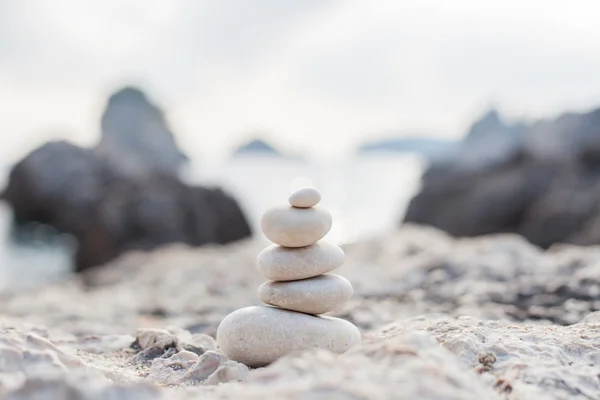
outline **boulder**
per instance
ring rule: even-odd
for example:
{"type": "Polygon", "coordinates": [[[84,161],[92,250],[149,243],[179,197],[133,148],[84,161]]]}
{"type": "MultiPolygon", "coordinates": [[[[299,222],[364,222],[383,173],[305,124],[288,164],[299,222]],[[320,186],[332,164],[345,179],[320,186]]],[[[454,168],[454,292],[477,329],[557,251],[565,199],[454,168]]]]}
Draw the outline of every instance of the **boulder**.
{"type": "Polygon", "coordinates": [[[445,162],[432,164],[423,175],[421,190],[410,202],[404,221],[434,226],[456,236],[473,236],[494,233],[519,233],[535,244],[545,247],[560,242],[597,245],[600,241],[600,175],[600,109],[589,113],[564,115],[554,120],[541,121],[527,126],[520,124],[510,126],[499,119],[497,113],[491,112],[474,124],[464,141],[459,156],[445,162]]]}
{"type": "Polygon", "coordinates": [[[17,226],[33,221],[49,224],[61,231],[72,234],[77,241],[76,270],[80,271],[109,261],[128,250],[148,250],[167,243],[179,242],[197,246],[207,243],[226,243],[249,236],[250,230],[247,220],[235,200],[221,190],[187,185],[170,175],[157,173],[134,176],[124,173],[121,167],[115,165],[93,150],[84,149],[64,141],[48,143],[35,150],[14,166],[9,176],[8,184],[2,197],[12,206],[17,226]]]}
{"type": "Polygon", "coordinates": [[[207,243],[228,243],[250,235],[250,228],[242,211],[235,200],[218,188],[208,188],[187,185],[178,179],[179,168],[188,157],[180,150],[161,110],[149,100],[143,92],[135,88],[127,87],[110,96],[101,120],[101,139],[95,148],[86,149],[64,141],[51,141],[34,150],[12,168],[3,198],[12,206],[17,228],[29,222],[39,222],[51,225],[60,231],[72,234],[77,241],[76,271],[106,263],[127,250],[148,250],[164,244],[178,242],[197,246],[207,243]]]}

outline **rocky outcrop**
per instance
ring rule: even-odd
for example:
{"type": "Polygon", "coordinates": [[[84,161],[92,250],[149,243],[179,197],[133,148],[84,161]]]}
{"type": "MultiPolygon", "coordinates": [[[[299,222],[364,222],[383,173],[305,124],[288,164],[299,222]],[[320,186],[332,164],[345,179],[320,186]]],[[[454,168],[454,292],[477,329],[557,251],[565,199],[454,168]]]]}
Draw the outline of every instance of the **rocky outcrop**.
{"type": "Polygon", "coordinates": [[[206,246],[197,248],[175,245],[149,253],[129,253],[105,267],[85,272],[93,287],[83,288],[79,278],[25,292],[5,293],[0,299],[0,397],[16,400],[35,398],[65,398],[97,400],[132,398],[205,399],[323,398],[346,399],[491,399],[528,400],[600,398],[599,336],[600,247],[556,246],[545,252],[513,234],[458,240],[431,228],[406,226],[396,232],[344,247],[347,259],[341,271],[355,286],[355,295],[336,315],[353,321],[363,332],[363,341],[340,356],[324,350],[292,352],[267,367],[249,371],[244,365],[226,359],[214,340],[217,324],[230,312],[246,304],[258,304],[255,290],[262,277],[253,267],[254,257],[263,244],[247,241],[220,247],[206,246]]]}
{"type": "Polygon", "coordinates": [[[510,232],[521,234],[533,243],[546,247],[558,242],[582,244],[600,244],[600,120],[600,109],[586,114],[567,114],[555,120],[539,122],[529,126],[519,125],[510,126],[500,120],[496,113],[490,113],[474,125],[464,142],[459,156],[443,163],[432,164],[423,176],[421,191],[412,199],[404,221],[435,226],[457,236],[472,236],[494,233],[510,232]]]}
{"type": "Polygon", "coordinates": [[[0,339],[12,342],[2,349],[5,361],[0,374],[3,378],[0,393],[5,399],[22,400],[36,398],[69,398],[77,400],[148,399],[239,399],[285,398],[290,399],[320,398],[353,399],[497,399],[531,400],[540,399],[593,399],[600,395],[597,361],[600,352],[594,344],[598,331],[598,324],[585,322],[568,327],[511,324],[507,322],[483,321],[467,317],[456,319],[441,315],[430,315],[399,321],[371,332],[363,343],[340,355],[321,350],[293,354],[285,357],[268,367],[249,372],[245,365],[228,360],[219,352],[209,351],[200,356],[185,350],[157,358],[148,367],[130,360],[132,350],[126,346],[110,349],[82,350],[74,339],[53,342],[33,333],[13,328],[0,333],[0,339]],[[31,341],[45,343],[41,347],[31,341]]]}
{"type": "Polygon", "coordinates": [[[187,157],[179,148],[161,110],[151,102],[141,90],[131,87],[126,87],[113,94],[109,99],[101,119],[101,138],[96,147],[95,151],[115,167],[119,167],[122,172],[129,175],[137,176],[155,172],[165,175],[175,175],[183,162],[187,161],[187,157]]]}
{"type": "Polygon", "coordinates": [[[13,167],[2,198],[10,204],[14,212],[17,233],[24,230],[28,222],[41,222],[73,235],[77,242],[75,265],[77,271],[103,264],[130,250],[148,250],[168,243],[179,242],[197,246],[209,243],[226,243],[250,236],[250,229],[246,219],[236,200],[219,189],[186,185],[177,178],[178,167],[187,158],[178,148],[161,111],[149,101],[143,93],[133,88],[125,88],[110,97],[102,119],[102,136],[97,148],[86,149],[64,141],[49,142],[33,151],[13,167]]]}
{"type": "Polygon", "coordinates": [[[189,186],[170,176],[154,174],[134,179],[109,163],[92,150],[80,148],[67,142],[50,142],[29,154],[12,169],[3,197],[12,207],[18,230],[31,220],[52,225],[60,231],[72,234],[77,241],[75,264],[78,271],[103,264],[130,250],[148,250],[167,243],[180,242],[197,246],[209,243],[226,243],[250,236],[250,228],[236,201],[219,189],[189,186]]]}
{"type": "Polygon", "coordinates": [[[157,385],[214,385],[225,382],[242,380],[248,375],[248,368],[244,365],[229,360],[213,350],[202,350],[186,341],[195,336],[206,343],[215,342],[211,337],[204,335],[192,335],[186,331],[174,328],[170,331],[141,329],[135,338],[128,335],[108,335],[82,338],[60,337],[43,328],[32,327],[19,321],[0,319],[0,397],[7,399],[61,399],[66,398],[79,400],[122,399],[164,399],[157,385]],[[140,353],[154,351],[153,355],[148,361],[147,357],[140,357],[140,353]],[[184,350],[188,346],[197,351],[184,350]]]}

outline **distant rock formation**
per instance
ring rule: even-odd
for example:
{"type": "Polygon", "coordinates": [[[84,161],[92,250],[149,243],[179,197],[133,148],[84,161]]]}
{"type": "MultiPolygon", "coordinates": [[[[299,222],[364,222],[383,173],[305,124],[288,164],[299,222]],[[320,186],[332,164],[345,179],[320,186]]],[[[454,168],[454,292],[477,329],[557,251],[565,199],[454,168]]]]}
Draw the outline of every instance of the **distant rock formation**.
{"type": "Polygon", "coordinates": [[[509,232],[521,234],[534,244],[546,247],[558,242],[581,244],[600,244],[600,109],[588,113],[564,115],[554,120],[547,120],[528,125],[509,126],[500,120],[496,113],[490,113],[474,124],[457,157],[445,162],[432,164],[422,177],[422,190],[412,199],[404,221],[436,226],[456,236],[471,236],[494,233],[509,232]]]}
{"type": "Polygon", "coordinates": [[[207,243],[226,243],[249,236],[251,232],[245,216],[235,200],[221,190],[186,185],[176,177],[177,168],[186,158],[176,146],[173,135],[166,126],[160,110],[150,104],[141,92],[128,87],[112,96],[102,119],[103,136],[97,148],[85,149],[64,141],[49,142],[33,151],[11,169],[7,186],[1,197],[13,208],[17,230],[28,222],[39,222],[52,225],[60,231],[72,234],[77,240],[76,267],[78,271],[103,264],[129,250],[148,250],[167,243],[179,242],[197,246],[207,243]]]}
{"type": "Polygon", "coordinates": [[[171,131],[167,125],[162,111],[148,100],[146,96],[141,90],[131,87],[126,87],[113,94],[109,99],[101,119],[101,138],[96,148],[98,154],[114,165],[120,167],[125,173],[136,176],[156,172],[167,175],[175,175],[183,162],[187,161],[187,157],[179,148],[171,131]]]}
{"type": "Polygon", "coordinates": [[[459,142],[451,140],[434,139],[411,137],[400,137],[398,138],[384,139],[365,143],[360,146],[357,151],[358,154],[383,153],[414,153],[425,157],[428,159],[437,159],[452,156],[458,149],[459,142]]]}
{"type": "Polygon", "coordinates": [[[464,167],[477,169],[503,163],[510,159],[518,153],[522,147],[525,130],[525,125],[521,124],[510,125],[503,121],[496,110],[491,110],[472,125],[466,137],[461,144],[457,156],[460,160],[462,166],[464,167]]]}
{"type": "Polygon", "coordinates": [[[253,154],[263,155],[282,156],[282,154],[271,145],[265,141],[261,139],[254,139],[238,147],[234,152],[234,156],[253,154]]]}

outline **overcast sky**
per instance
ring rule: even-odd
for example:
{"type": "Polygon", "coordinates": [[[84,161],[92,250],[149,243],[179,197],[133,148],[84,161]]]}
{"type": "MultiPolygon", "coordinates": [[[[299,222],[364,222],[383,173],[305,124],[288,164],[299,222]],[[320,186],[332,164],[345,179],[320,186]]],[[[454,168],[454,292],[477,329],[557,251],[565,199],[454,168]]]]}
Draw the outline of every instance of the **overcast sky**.
{"type": "Polygon", "coordinates": [[[94,143],[98,134],[98,120],[107,95],[124,83],[138,84],[163,107],[186,152],[201,155],[227,151],[255,131],[269,132],[276,143],[322,156],[338,155],[352,148],[360,140],[393,132],[450,137],[461,136],[473,119],[493,103],[508,117],[547,118],[566,110],[583,111],[600,105],[600,1],[524,0],[355,1],[345,0],[225,0],[211,1],[189,0],[0,0],[0,156],[15,157],[52,136],[68,138],[82,144],[94,143]]]}

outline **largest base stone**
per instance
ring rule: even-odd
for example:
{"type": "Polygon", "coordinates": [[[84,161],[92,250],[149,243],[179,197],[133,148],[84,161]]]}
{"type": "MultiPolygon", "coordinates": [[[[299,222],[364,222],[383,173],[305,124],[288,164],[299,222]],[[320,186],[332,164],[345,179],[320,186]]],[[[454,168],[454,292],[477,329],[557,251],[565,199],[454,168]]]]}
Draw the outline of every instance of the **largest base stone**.
{"type": "Polygon", "coordinates": [[[320,348],[341,354],[361,341],[361,334],[357,327],[348,321],[337,318],[324,316],[317,316],[266,306],[252,306],[235,311],[224,318],[217,330],[217,340],[222,352],[231,359],[245,364],[251,367],[262,367],[293,351],[320,348]]]}

